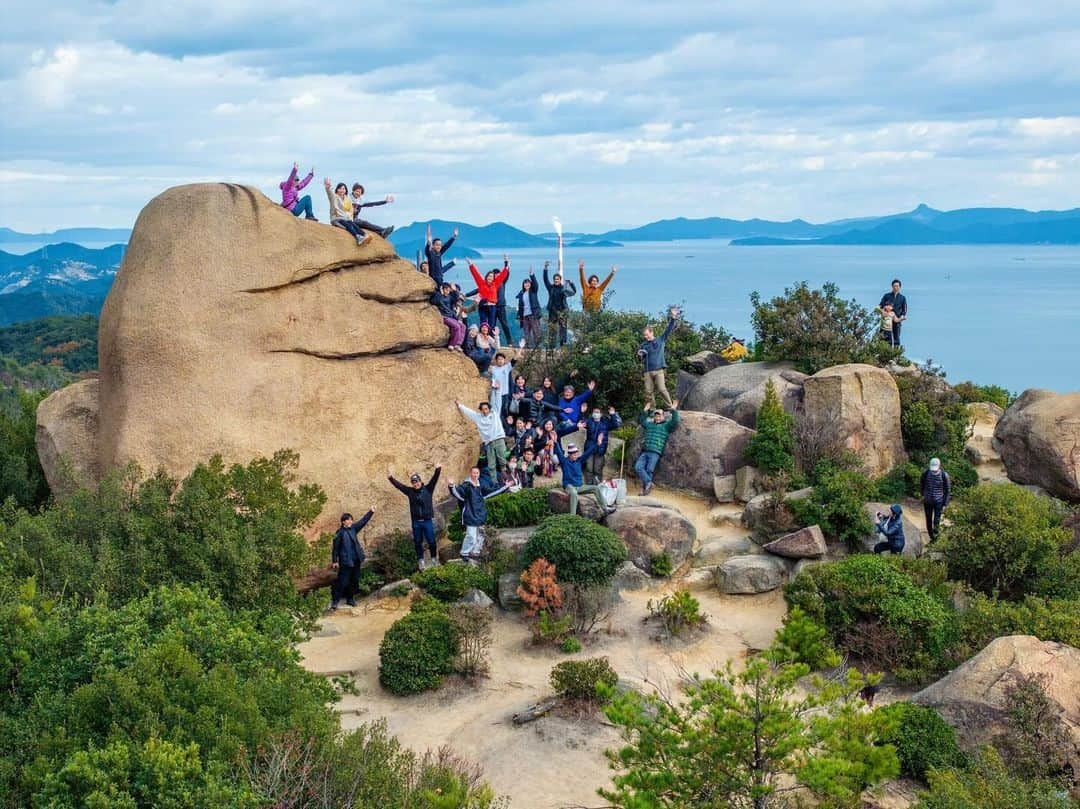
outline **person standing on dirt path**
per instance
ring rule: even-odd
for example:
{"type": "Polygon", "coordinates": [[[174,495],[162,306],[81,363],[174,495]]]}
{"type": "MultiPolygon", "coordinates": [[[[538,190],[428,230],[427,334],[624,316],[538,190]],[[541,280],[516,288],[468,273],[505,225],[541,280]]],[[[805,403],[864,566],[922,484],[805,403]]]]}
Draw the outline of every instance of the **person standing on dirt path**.
{"type": "Polygon", "coordinates": [[[924,510],[927,531],[932,542],[938,538],[943,511],[950,501],[952,492],[951,478],[942,468],[940,459],[932,458],[927,469],[921,474],[920,489],[924,510]]]}
{"type": "Polygon", "coordinates": [[[461,556],[469,564],[476,565],[484,544],[482,529],[486,524],[487,518],[486,500],[507,490],[506,484],[484,496],[481,488],[480,469],[474,466],[470,471],[469,479],[458,484],[449,479],[449,493],[460,503],[462,524],[465,528],[465,535],[461,550],[461,556]]]}
{"type": "Polygon", "coordinates": [[[355,598],[358,592],[360,568],[366,557],[358,534],[374,515],[375,507],[373,505],[359,522],[354,522],[352,514],[346,512],[341,516],[340,525],[332,542],[332,569],[337,571],[337,578],[332,587],[331,611],[338,609],[341,599],[345,598],[348,606],[356,606],[355,598]]]}

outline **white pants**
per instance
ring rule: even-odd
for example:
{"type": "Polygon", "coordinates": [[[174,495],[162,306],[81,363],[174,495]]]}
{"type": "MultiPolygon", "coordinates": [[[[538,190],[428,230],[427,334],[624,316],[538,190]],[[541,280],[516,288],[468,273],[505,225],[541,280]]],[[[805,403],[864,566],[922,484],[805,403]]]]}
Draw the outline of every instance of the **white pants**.
{"type": "Polygon", "coordinates": [[[477,526],[466,526],[464,538],[461,550],[462,557],[479,555],[483,547],[483,537],[481,533],[481,527],[477,526]]]}

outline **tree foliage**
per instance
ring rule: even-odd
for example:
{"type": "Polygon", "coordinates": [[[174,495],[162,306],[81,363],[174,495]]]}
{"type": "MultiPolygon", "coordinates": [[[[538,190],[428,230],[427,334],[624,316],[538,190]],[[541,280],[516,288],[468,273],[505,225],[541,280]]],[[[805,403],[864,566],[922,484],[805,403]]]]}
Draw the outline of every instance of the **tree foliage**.
{"type": "Polygon", "coordinates": [[[11,500],[19,507],[29,510],[36,510],[46,503],[50,493],[38,456],[35,443],[36,431],[36,410],[45,393],[34,393],[23,390],[13,390],[10,394],[11,401],[8,407],[0,407],[0,503],[11,500]]]}
{"type": "Polygon", "coordinates": [[[758,468],[772,476],[782,472],[793,473],[795,468],[794,449],[794,419],[783,407],[778,397],[771,377],[766,384],[764,401],[759,409],[755,433],[748,442],[745,453],[748,460],[758,468]]]}

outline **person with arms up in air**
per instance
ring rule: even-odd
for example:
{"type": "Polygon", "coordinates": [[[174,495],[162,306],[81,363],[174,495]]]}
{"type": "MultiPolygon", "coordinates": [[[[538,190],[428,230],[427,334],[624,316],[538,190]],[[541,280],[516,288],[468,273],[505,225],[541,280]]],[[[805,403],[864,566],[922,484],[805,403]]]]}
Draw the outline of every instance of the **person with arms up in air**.
{"type": "Polygon", "coordinates": [[[469,479],[457,485],[452,479],[448,482],[450,495],[460,503],[462,524],[465,528],[465,535],[461,550],[461,556],[469,564],[476,565],[483,548],[482,528],[486,525],[487,517],[486,500],[506,491],[508,487],[504,485],[485,495],[481,490],[480,471],[479,467],[472,467],[469,479]]]}
{"type": "Polygon", "coordinates": [[[493,473],[506,467],[506,457],[505,432],[502,425],[501,417],[493,411],[489,402],[481,402],[478,407],[479,412],[472,410],[455,400],[455,404],[463,415],[474,423],[477,427],[482,444],[482,450],[485,454],[487,459],[487,466],[493,473]]]}
{"type": "Polygon", "coordinates": [[[454,228],[451,238],[444,243],[438,238],[432,239],[432,234],[430,224],[426,232],[425,256],[429,266],[429,275],[436,284],[441,284],[445,273],[449,269],[443,265],[443,257],[453,244],[459,233],[458,227],[454,228]]]}
{"type": "Polygon", "coordinates": [[[374,202],[362,202],[362,198],[365,191],[364,186],[359,183],[354,183],[352,187],[351,200],[354,221],[361,229],[377,233],[384,239],[390,236],[394,229],[392,225],[385,228],[366,221],[360,215],[361,209],[385,205],[394,201],[393,195],[387,195],[383,200],[374,202]]]}
{"type": "Polygon", "coordinates": [[[294,162],[292,169],[287,179],[279,185],[282,195],[282,207],[299,217],[302,212],[305,216],[305,220],[318,221],[312,212],[312,201],[309,195],[300,196],[300,192],[307,186],[314,176],[313,167],[302,180],[298,178],[298,164],[294,162]]]}
{"type": "Polygon", "coordinates": [[[596,313],[602,308],[604,292],[618,270],[613,264],[607,277],[601,282],[598,276],[594,274],[585,279],[585,264],[583,260],[578,265],[580,282],[582,289],[582,309],[587,313],[596,313]]]}
{"type": "Polygon", "coordinates": [[[544,398],[542,388],[537,388],[532,391],[531,395],[524,400],[522,414],[526,420],[530,421],[535,425],[542,425],[548,414],[554,415],[559,413],[560,409],[557,405],[548,403],[544,398]]]}
{"type": "Polygon", "coordinates": [[[951,478],[942,468],[941,460],[933,457],[929,463],[928,469],[922,473],[920,483],[921,495],[924,507],[926,526],[930,538],[930,542],[934,542],[938,538],[943,511],[950,501],[952,492],[951,478]]]}
{"type": "Polygon", "coordinates": [[[888,551],[895,555],[900,555],[905,547],[905,537],[902,516],[902,507],[898,504],[892,505],[888,514],[884,514],[880,511],[876,513],[877,522],[876,527],[878,533],[882,536],[883,540],[875,545],[874,552],[876,554],[888,551]]]}
{"type": "Polygon", "coordinates": [[[557,337],[559,347],[565,346],[567,342],[567,330],[569,315],[569,306],[568,301],[577,291],[572,282],[565,282],[560,272],[556,273],[553,278],[549,280],[549,262],[545,261],[543,272],[543,278],[548,297],[549,333],[548,344],[550,348],[555,346],[557,337]]]}
{"type": "Polygon", "coordinates": [[[564,386],[563,395],[559,402],[559,413],[558,434],[562,436],[575,432],[578,428],[578,424],[581,420],[583,412],[587,409],[587,400],[592,397],[596,387],[596,380],[590,380],[583,394],[575,395],[574,388],[570,385],[564,386]]]}
{"type": "MultiPolygon", "coordinates": [[[[478,294],[480,298],[480,304],[479,309],[481,322],[486,322],[493,331],[496,327],[498,302],[500,295],[500,290],[508,278],[510,273],[508,260],[504,260],[504,268],[499,272],[492,270],[482,277],[474,264],[470,260],[468,267],[478,288],[472,294],[478,294]]],[[[504,304],[505,308],[505,297],[503,297],[504,304]]]]}
{"type": "Polygon", "coordinates": [[[410,475],[410,484],[407,486],[396,480],[391,469],[387,469],[389,482],[409,499],[412,536],[419,570],[425,569],[424,552],[426,544],[430,557],[430,566],[439,566],[435,536],[433,494],[441,473],[442,465],[438,464],[435,468],[433,475],[425,485],[421,477],[416,471],[410,475]]]}
{"type": "Polygon", "coordinates": [[[438,310],[450,333],[448,349],[454,351],[461,351],[466,332],[465,326],[456,316],[456,308],[458,301],[458,294],[446,280],[432,293],[429,300],[438,310]]]}
{"type": "Polygon", "coordinates": [[[588,463],[586,469],[593,484],[599,484],[603,479],[607,448],[609,444],[608,437],[610,432],[622,426],[622,421],[614,407],[609,407],[606,416],[598,407],[593,409],[589,417],[579,423],[578,427],[586,433],[585,451],[582,456],[588,456],[588,463]]]}
{"type": "Polygon", "coordinates": [[[662,408],[651,411],[647,407],[638,419],[643,431],[643,439],[642,450],[635,464],[635,472],[642,484],[641,495],[646,496],[653,489],[653,479],[657,465],[665,449],[670,433],[679,424],[679,412],[673,408],[669,417],[662,408]]]}
{"type": "Polygon", "coordinates": [[[887,304],[891,305],[894,318],[892,325],[893,340],[889,344],[895,347],[901,347],[901,323],[907,319],[908,309],[906,298],[900,291],[902,285],[900,279],[893,279],[891,283],[891,291],[884,294],[878,306],[879,311],[887,304]]]}
{"type": "Polygon", "coordinates": [[[559,460],[562,471],[562,487],[569,495],[569,513],[576,515],[579,495],[590,493],[595,495],[599,504],[603,507],[603,503],[600,499],[600,490],[598,485],[585,485],[583,478],[583,467],[586,461],[598,452],[605,442],[605,435],[600,435],[599,443],[581,453],[575,443],[570,443],[564,451],[561,445],[561,439],[555,442],[554,449],[559,460]]]}
{"type": "Polygon", "coordinates": [[[658,338],[651,327],[647,326],[643,329],[644,342],[639,346],[638,356],[644,360],[644,384],[646,409],[651,408],[655,402],[654,395],[662,399],[672,410],[678,405],[672,401],[666,386],[666,342],[674,329],[681,312],[677,307],[672,307],[669,312],[668,324],[663,332],[658,338]]]}
{"type": "Polygon", "coordinates": [[[521,347],[536,348],[541,343],[541,313],[537,281],[531,265],[529,271],[529,277],[523,280],[521,290],[517,295],[518,306],[517,311],[517,318],[523,334],[521,347]]]}
{"type": "Polygon", "coordinates": [[[332,587],[332,595],[331,610],[337,610],[342,597],[349,606],[356,606],[355,598],[358,591],[360,568],[366,557],[358,534],[374,515],[375,509],[373,505],[359,522],[354,522],[352,514],[345,513],[341,516],[340,525],[334,537],[332,547],[332,569],[337,571],[337,578],[332,587]]]}
{"type": "Polygon", "coordinates": [[[345,183],[338,183],[331,191],[331,182],[329,178],[324,178],[324,185],[330,205],[330,220],[332,225],[345,230],[354,236],[360,247],[371,238],[353,220],[352,207],[347,195],[347,187],[345,183]]]}

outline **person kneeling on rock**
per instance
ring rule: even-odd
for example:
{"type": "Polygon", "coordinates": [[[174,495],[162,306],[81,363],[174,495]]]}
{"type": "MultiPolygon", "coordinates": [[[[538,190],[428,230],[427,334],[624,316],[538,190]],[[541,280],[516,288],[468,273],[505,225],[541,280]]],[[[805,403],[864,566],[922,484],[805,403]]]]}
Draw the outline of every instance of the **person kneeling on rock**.
{"type": "Polygon", "coordinates": [[[902,521],[902,507],[898,504],[893,504],[888,515],[879,511],[876,515],[877,521],[876,528],[879,534],[883,536],[883,541],[877,543],[874,548],[874,554],[888,551],[896,555],[902,554],[905,544],[905,538],[902,521]]]}
{"type": "Polygon", "coordinates": [[[579,494],[592,493],[602,505],[600,498],[600,487],[596,485],[583,485],[583,467],[586,460],[600,450],[604,445],[606,436],[601,433],[597,443],[586,449],[585,453],[580,453],[578,448],[574,443],[570,443],[564,451],[561,445],[561,439],[555,442],[554,448],[562,469],[562,488],[569,494],[569,514],[576,514],[579,494]]]}
{"type": "Polygon", "coordinates": [[[641,495],[646,495],[653,489],[653,478],[658,463],[666,446],[670,431],[679,424],[679,412],[673,408],[668,418],[663,409],[652,410],[651,416],[647,407],[638,418],[643,430],[643,439],[642,450],[635,464],[635,472],[642,484],[641,495]]]}
{"type": "Polygon", "coordinates": [[[356,606],[355,598],[358,591],[360,568],[366,557],[362,545],[359,540],[359,533],[374,515],[375,509],[373,505],[359,522],[354,522],[351,513],[344,513],[341,517],[340,526],[335,535],[332,546],[332,569],[337,571],[337,578],[332,587],[332,597],[331,610],[336,610],[343,596],[349,606],[356,606]]]}
{"type": "Polygon", "coordinates": [[[485,501],[507,490],[505,485],[491,492],[485,496],[482,492],[479,467],[473,467],[470,471],[470,479],[457,485],[453,480],[449,480],[449,493],[460,503],[462,524],[465,528],[465,535],[461,550],[461,556],[467,563],[475,565],[482,551],[484,542],[481,530],[487,521],[487,511],[485,501]]]}

